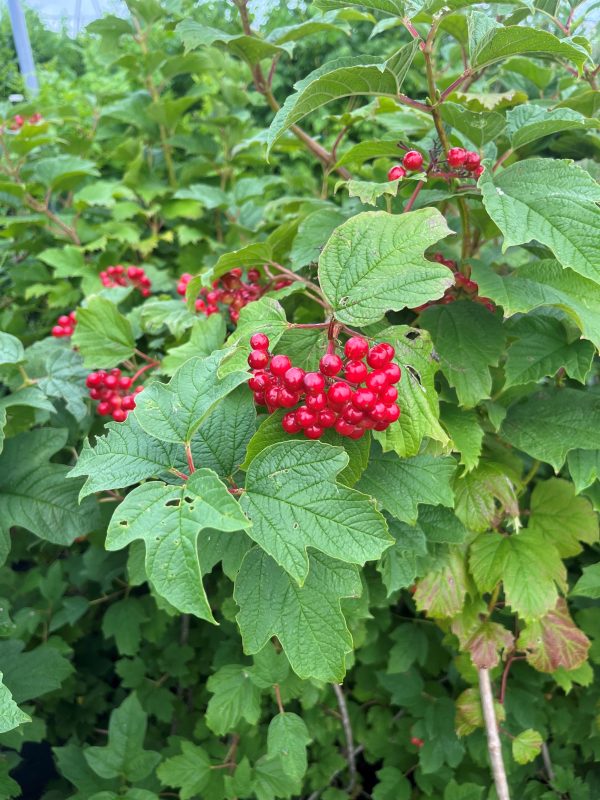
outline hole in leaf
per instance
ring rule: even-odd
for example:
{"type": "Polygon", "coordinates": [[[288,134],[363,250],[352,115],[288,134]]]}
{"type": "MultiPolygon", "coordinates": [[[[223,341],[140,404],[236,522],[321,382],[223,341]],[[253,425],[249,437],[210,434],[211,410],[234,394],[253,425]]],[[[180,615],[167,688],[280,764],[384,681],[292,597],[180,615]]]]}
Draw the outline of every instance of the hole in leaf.
{"type": "Polygon", "coordinates": [[[165,506],[175,507],[179,506],[181,501],[178,497],[174,499],[168,500],[165,504],[165,506]]]}
{"type": "Polygon", "coordinates": [[[414,330],[410,330],[404,337],[412,341],[418,339],[421,335],[420,331],[414,330]]]}

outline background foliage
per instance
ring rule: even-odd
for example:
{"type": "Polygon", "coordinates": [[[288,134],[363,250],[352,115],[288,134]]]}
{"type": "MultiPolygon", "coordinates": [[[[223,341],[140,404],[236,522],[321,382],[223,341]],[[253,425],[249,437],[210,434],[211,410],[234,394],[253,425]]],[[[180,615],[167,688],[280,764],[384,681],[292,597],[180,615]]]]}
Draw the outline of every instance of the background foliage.
{"type": "MultiPolygon", "coordinates": [[[[0,175],[0,561],[0,797],[87,800],[182,798],[341,798],[477,800],[498,798],[490,770],[480,692],[491,678],[506,772],[512,798],[591,800],[600,795],[600,699],[593,678],[600,662],[598,510],[600,503],[600,403],[597,354],[600,338],[597,40],[578,7],[563,3],[493,5],[320,0],[308,9],[281,3],[256,31],[243,3],[129,0],[131,19],[104,17],[75,42],[33,24],[33,42],[43,79],[39,97],[15,108],[2,103],[0,175]],[[337,322],[394,345],[403,374],[399,386],[402,415],[388,430],[353,441],[331,433],[314,442],[283,434],[279,416],[256,409],[246,383],[250,334],[265,330],[276,350],[312,370],[330,341],[346,339],[346,330],[327,325],[332,314],[337,322]],[[197,292],[234,268],[263,270],[262,296],[232,318],[223,306],[211,317],[194,311],[197,292]],[[126,422],[105,422],[85,385],[90,370],[120,366],[145,386],[126,422]],[[118,263],[141,265],[153,286],[147,299],[131,286],[103,286],[99,273],[118,263]],[[486,168],[478,180],[444,166],[449,146],[477,151],[486,168]],[[395,182],[386,178],[406,145],[425,155],[424,170],[395,182]],[[77,323],[73,338],[50,335],[58,317],[75,309],[77,323]],[[175,292],[179,276],[191,272],[186,301],[175,292]]],[[[2,96],[19,88],[7,36],[3,38],[2,96]]]]}

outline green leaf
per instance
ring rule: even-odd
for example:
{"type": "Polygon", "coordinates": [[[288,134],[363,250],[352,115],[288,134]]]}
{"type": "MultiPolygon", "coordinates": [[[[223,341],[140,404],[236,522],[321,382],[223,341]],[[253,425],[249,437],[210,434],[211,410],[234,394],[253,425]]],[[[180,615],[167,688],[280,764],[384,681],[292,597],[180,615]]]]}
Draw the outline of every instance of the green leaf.
{"type": "Polygon", "coordinates": [[[207,184],[193,184],[188,187],[179,190],[172,196],[176,199],[189,199],[197,201],[208,209],[214,209],[220,207],[226,207],[229,201],[228,196],[225,192],[218,187],[207,184]]]}
{"type": "Polygon", "coordinates": [[[10,334],[0,331],[0,364],[17,364],[24,360],[24,349],[19,339],[18,339],[10,334]]]}
{"type": "Polygon", "coordinates": [[[74,671],[71,664],[53,645],[46,643],[38,646],[33,649],[23,652],[25,645],[20,639],[0,641],[0,663],[3,669],[3,683],[9,690],[15,703],[23,703],[59,689],[64,681],[74,671]]]}
{"type": "Polygon", "coordinates": [[[589,341],[571,338],[561,321],[551,317],[536,314],[519,318],[509,326],[509,335],[517,337],[508,349],[505,368],[506,379],[505,386],[524,385],[530,382],[536,382],[546,376],[553,377],[562,367],[570,377],[583,383],[590,370],[595,351],[594,347],[589,341]]]}
{"type": "Polygon", "coordinates": [[[539,106],[524,104],[508,111],[506,116],[507,124],[506,132],[510,139],[512,148],[516,149],[544,137],[569,130],[583,130],[590,128],[597,127],[597,121],[586,118],[577,112],[567,108],[559,108],[552,110],[539,106]]]}
{"type": "Polygon", "coordinates": [[[442,118],[446,123],[459,132],[473,143],[477,149],[482,148],[487,143],[497,138],[504,130],[506,122],[502,114],[495,112],[480,113],[468,110],[461,105],[450,102],[444,102],[440,107],[442,118]]]}
{"type": "Polygon", "coordinates": [[[543,738],[538,731],[531,729],[527,729],[516,736],[512,742],[512,749],[513,757],[518,764],[526,764],[531,762],[540,754],[543,742],[543,738]]]}
{"type": "Polygon", "coordinates": [[[395,98],[398,94],[418,47],[417,42],[413,40],[401,48],[387,60],[372,56],[355,56],[339,58],[326,63],[295,84],[296,92],[288,96],[284,104],[275,115],[268,132],[267,141],[267,157],[278,139],[293,125],[318,108],[340,98],[377,95],[395,98]]]}
{"type": "Polygon", "coordinates": [[[600,477],[600,450],[571,450],[567,456],[567,461],[569,472],[575,486],[576,493],[578,494],[591,485],[600,477]]]}
{"type": "Polygon", "coordinates": [[[548,388],[529,396],[522,402],[510,406],[501,429],[502,436],[512,445],[532,456],[551,464],[557,472],[563,465],[569,451],[576,448],[587,450],[600,448],[600,397],[571,388],[548,388]]]}
{"type": "Polygon", "coordinates": [[[362,164],[368,160],[384,157],[399,159],[402,151],[398,148],[396,140],[386,141],[376,141],[362,141],[348,149],[339,159],[336,166],[343,166],[349,164],[362,164]]]}
{"type": "Polygon", "coordinates": [[[201,468],[192,474],[187,482],[180,486],[168,485],[158,481],[144,483],[129,493],[115,511],[108,529],[106,544],[107,550],[119,550],[138,539],[144,540],[146,549],[145,566],[147,575],[157,592],[183,613],[190,613],[214,623],[211,610],[202,582],[202,572],[198,549],[198,536],[204,528],[233,532],[247,528],[250,524],[241,511],[239,505],[212,470],[201,468]]]}
{"type": "Polygon", "coordinates": [[[428,455],[420,455],[407,459],[400,459],[394,452],[384,453],[373,448],[368,468],[363,474],[358,484],[360,490],[375,497],[387,511],[400,520],[413,524],[417,522],[419,504],[438,505],[453,507],[454,497],[451,485],[456,466],[454,459],[450,457],[435,457],[428,455]]]}
{"type": "Polygon", "coordinates": [[[338,208],[326,208],[315,210],[300,222],[290,253],[290,261],[295,269],[318,261],[320,253],[327,240],[337,226],[344,222],[345,217],[338,208]]]}
{"type": "Polygon", "coordinates": [[[254,523],[248,534],[286,570],[299,585],[303,584],[308,573],[309,562],[307,548],[311,547],[339,560],[361,565],[370,560],[376,560],[392,542],[384,518],[376,511],[368,497],[336,482],[335,477],[349,463],[348,455],[342,450],[320,442],[290,441],[268,446],[252,460],[248,468],[244,493],[240,502],[242,509],[254,523]]]}
{"type": "Polygon", "coordinates": [[[440,367],[451,385],[456,389],[460,404],[467,407],[473,407],[482,399],[490,397],[492,382],[489,366],[497,366],[504,349],[505,337],[501,321],[481,305],[467,301],[458,301],[450,304],[430,307],[423,312],[420,318],[422,326],[430,332],[433,340],[434,346],[440,358],[440,367]]]}
{"type": "Polygon", "coordinates": [[[490,462],[483,461],[471,472],[460,476],[455,483],[456,501],[456,514],[466,527],[473,531],[482,532],[487,530],[506,514],[513,517],[517,515],[519,507],[515,487],[510,477],[502,465],[490,462]]]}
{"type": "Polygon", "coordinates": [[[105,638],[114,636],[118,650],[121,655],[129,655],[133,656],[137,654],[141,640],[141,625],[149,620],[143,606],[137,598],[127,597],[110,605],[102,618],[102,631],[105,638]]]}
{"type": "Polygon", "coordinates": [[[526,530],[519,534],[506,537],[496,533],[481,534],[471,545],[470,564],[471,572],[480,592],[491,592],[499,582],[503,581],[506,603],[524,619],[529,620],[539,618],[555,606],[558,598],[557,585],[564,587],[566,572],[557,549],[538,533],[530,530],[526,530]]]}
{"type": "Polygon", "coordinates": [[[357,197],[362,204],[377,206],[377,200],[384,195],[396,196],[400,185],[400,180],[380,182],[357,180],[356,179],[336,183],[335,189],[336,193],[339,188],[343,186],[348,192],[349,198],[357,197]]]}
{"type": "Polygon", "coordinates": [[[206,714],[206,724],[217,736],[221,736],[230,731],[235,730],[241,720],[245,719],[250,725],[256,725],[260,716],[260,689],[252,682],[250,670],[244,666],[236,664],[223,666],[213,675],[208,679],[207,688],[213,695],[208,704],[206,714]]]}
{"type": "Polygon", "coordinates": [[[341,597],[359,597],[362,590],[359,574],[355,566],[336,561],[317,552],[310,552],[310,567],[305,583],[300,587],[260,548],[255,547],[245,557],[235,584],[234,598],[241,609],[237,616],[246,654],[258,653],[272,636],[277,636],[294,671],[301,678],[341,682],[345,673],[345,657],[352,649],[352,639],[340,607],[341,597]]]}
{"type": "Polygon", "coordinates": [[[445,618],[452,617],[459,613],[463,606],[468,588],[468,578],[464,553],[458,548],[453,548],[448,553],[442,564],[430,572],[417,583],[414,599],[418,610],[426,612],[431,618],[445,618]]]}
{"type": "Polygon", "coordinates": [[[586,171],[566,160],[534,158],[518,162],[495,174],[488,168],[479,179],[483,202],[489,215],[504,235],[503,252],[512,246],[524,244],[535,240],[547,246],[561,264],[600,284],[600,253],[594,243],[600,234],[600,210],[597,205],[600,200],[600,187],[586,171]]]}
{"type": "Polygon", "coordinates": [[[464,465],[467,472],[475,468],[481,455],[484,432],[480,424],[479,417],[475,410],[465,410],[445,402],[442,406],[442,420],[453,441],[453,449],[458,451],[461,455],[460,464],[464,465]]]}
{"type": "Polygon", "coordinates": [[[527,662],[541,673],[553,672],[561,667],[567,670],[573,670],[585,663],[591,642],[575,624],[570,616],[566,601],[560,597],[555,604],[540,620],[530,622],[522,631],[517,642],[518,649],[527,651],[527,662]]]}
{"type": "Polygon", "coordinates": [[[228,339],[226,344],[229,348],[226,352],[218,372],[219,376],[223,377],[237,370],[247,370],[247,358],[251,349],[249,342],[252,335],[259,331],[265,333],[270,341],[270,349],[274,350],[280,338],[289,326],[286,319],[285,311],[279,302],[272,298],[264,297],[259,300],[248,304],[241,311],[236,329],[228,339]]]}
{"type": "Polygon", "coordinates": [[[97,436],[93,448],[86,439],[78,460],[69,473],[69,477],[80,476],[89,476],[80,491],[80,498],[107,489],[120,489],[165,472],[183,457],[183,449],[179,446],[153,438],[142,429],[133,414],[129,414],[124,423],[107,423],[106,428],[106,436],[97,436]]]}
{"type": "MultiPolygon", "coordinates": [[[[140,310],[139,318],[141,326],[144,332],[155,334],[163,332],[165,327],[177,338],[181,337],[198,319],[197,315],[189,310],[186,305],[179,300],[167,300],[149,299],[140,310]]],[[[196,356],[202,355],[200,352],[196,352],[196,356]]],[[[218,319],[221,315],[215,315],[218,319]]]]}
{"type": "Polygon", "coordinates": [[[31,179],[42,184],[52,190],[63,189],[75,185],[82,178],[87,175],[98,177],[100,174],[92,161],[71,155],[59,153],[47,158],[43,158],[29,164],[27,170],[31,179]]]}
{"type": "Polygon", "coordinates": [[[277,28],[269,32],[268,39],[274,43],[281,45],[288,42],[293,42],[304,39],[308,36],[323,32],[334,32],[341,33],[345,31],[338,26],[330,22],[319,20],[308,20],[294,25],[277,28]]]}
{"type": "Polygon", "coordinates": [[[169,376],[173,375],[179,367],[191,358],[196,357],[208,356],[214,351],[222,346],[226,333],[226,326],[224,317],[219,314],[213,314],[208,317],[202,316],[195,321],[190,331],[190,337],[188,341],[178,347],[171,347],[161,363],[161,372],[169,376]]]}
{"type": "Polygon", "coordinates": [[[597,563],[584,568],[581,576],[571,591],[570,595],[589,597],[595,599],[600,599],[600,563],[597,563]]]}
{"type": "Polygon", "coordinates": [[[108,745],[104,747],[90,747],[83,751],[86,761],[96,774],[107,779],[120,777],[131,782],[141,781],[149,775],[160,760],[161,756],[158,752],[143,750],[143,744],[146,734],[147,716],[135,694],[130,694],[120,706],[111,713],[109,724],[108,745]]]}
{"type": "Polygon", "coordinates": [[[400,215],[390,215],[385,212],[367,212],[354,216],[334,231],[323,251],[319,260],[319,280],[326,297],[333,307],[336,319],[347,324],[361,326],[379,321],[387,311],[416,307],[427,301],[441,297],[453,280],[448,269],[423,257],[423,251],[452,232],[437,209],[428,208],[400,215]]]}
{"type": "Polygon", "coordinates": [[[575,487],[568,481],[556,478],[537,483],[531,495],[528,529],[539,533],[550,543],[556,547],[562,558],[575,556],[583,550],[580,541],[590,545],[598,541],[599,531],[598,518],[588,498],[576,496],[575,487]]]}
{"type": "Polygon", "coordinates": [[[88,414],[88,406],[85,401],[90,397],[85,386],[85,379],[88,372],[84,367],[80,354],[65,346],[55,339],[46,339],[37,342],[26,350],[27,367],[27,373],[30,378],[36,381],[36,385],[46,396],[63,400],[67,409],[77,420],[81,420],[88,414]]]}
{"type": "Polygon", "coordinates": [[[0,671],[0,734],[10,731],[22,724],[31,721],[30,716],[22,711],[13,700],[11,692],[2,681],[4,675],[0,671]]]}
{"type": "Polygon", "coordinates": [[[267,754],[274,757],[280,756],[286,774],[299,785],[298,792],[301,791],[301,782],[307,770],[307,760],[306,747],[312,741],[303,718],[293,713],[287,712],[278,714],[270,722],[267,735],[267,754]]]}
{"type": "Polygon", "coordinates": [[[205,359],[194,358],[187,361],[177,370],[169,384],[151,383],[138,395],[135,416],[141,427],[152,436],[167,442],[189,442],[204,419],[212,410],[216,403],[247,379],[247,372],[236,371],[219,380],[217,373],[223,356],[223,352],[216,352],[205,359]]]}
{"type": "Polygon", "coordinates": [[[379,11],[392,16],[405,16],[407,9],[405,0],[315,0],[314,4],[316,8],[325,11],[336,9],[342,9],[348,7],[362,7],[374,11],[379,11]]]}
{"type": "Polygon", "coordinates": [[[102,297],[96,296],[90,298],[86,307],[80,307],[77,311],[77,324],[72,339],[73,345],[77,346],[83,356],[85,365],[94,368],[111,368],[134,355],[135,341],[130,322],[121,314],[113,303],[102,297]]]}
{"type": "Polygon", "coordinates": [[[157,768],[156,773],[159,779],[164,786],[176,787],[181,789],[179,795],[182,800],[186,800],[202,794],[210,782],[211,772],[210,759],[204,750],[188,741],[182,740],[181,745],[181,755],[173,756],[167,759],[157,768]]]}
{"type": "Polygon", "coordinates": [[[471,44],[470,48],[471,66],[479,70],[489,65],[516,55],[530,54],[530,56],[550,58],[558,61],[562,59],[570,61],[576,65],[581,73],[584,64],[588,60],[589,55],[583,46],[572,41],[561,39],[542,29],[517,26],[488,28],[485,35],[478,39],[475,47],[471,44]]]}
{"type": "Polygon", "coordinates": [[[98,508],[95,500],[88,499],[80,506],[78,502],[78,495],[81,488],[81,481],[68,478],[69,468],[64,464],[46,463],[48,458],[63,447],[67,438],[67,431],[55,429],[37,429],[8,439],[0,456],[0,516],[6,525],[23,527],[40,537],[55,544],[68,545],[79,536],[87,534],[95,528],[99,521],[98,508]],[[35,454],[35,460],[32,464],[31,454],[35,454]]]}
{"type": "Polygon", "coordinates": [[[72,245],[65,245],[64,247],[58,248],[48,248],[39,253],[38,258],[46,264],[54,268],[54,278],[74,278],[81,277],[87,274],[84,255],[81,249],[72,245]]]}
{"type": "Polygon", "coordinates": [[[509,316],[547,306],[559,308],[567,314],[582,331],[584,336],[600,348],[600,287],[594,282],[581,276],[569,269],[564,269],[555,260],[531,261],[510,276],[501,276],[485,266],[475,264],[473,268],[473,277],[478,283],[482,294],[489,297],[504,308],[505,315],[509,316]]]}
{"type": "Polygon", "coordinates": [[[202,46],[211,45],[217,42],[223,44],[235,55],[246,60],[251,66],[266,58],[271,58],[285,51],[281,48],[254,35],[228,34],[220,30],[203,25],[191,19],[187,19],[177,25],[176,32],[183,43],[186,52],[202,46]]]}

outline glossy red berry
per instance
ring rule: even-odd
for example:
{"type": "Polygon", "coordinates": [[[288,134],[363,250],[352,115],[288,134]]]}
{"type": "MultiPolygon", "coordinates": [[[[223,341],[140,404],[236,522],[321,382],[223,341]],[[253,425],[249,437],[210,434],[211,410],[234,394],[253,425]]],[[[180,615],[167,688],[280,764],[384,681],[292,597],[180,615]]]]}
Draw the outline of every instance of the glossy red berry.
{"type": "Polygon", "coordinates": [[[279,390],[279,406],[286,408],[291,408],[299,402],[300,397],[298,392],[292,391],[284,387],[279,390]]]}
{"type": "Polygon", "coordinates": [[[370,408],[370,415],[372,419],[378,422],[386,421],[386,405],[382,401],[378,401],[370,408]]]}
{"type": "Polygon", "coordinates": [[[307,394],[305,402],[307,407],[312,411],[320,411],[325,409],[327,405],[327,395],[323,392],[312,394],[307,394]]]}
{"type": "Polygon", "coordinates": [[[264,391],[254,391],[253,394],[254,402],[258,405],[265,405],[265,395],[264,391]]]}
{"type": "Polygon", "coordinates": [[[349,438],[354,439],[356,440],[361,438],[365,433],[365,429],[359,426],[355,426],[352,431],[348,434],[349,438]]]}
{"type": "Polygon", "coordinates": [[[261,277],[261,274],[259,270],[254,268],[249,270],[248,271],[247,275],[248,281],[253,282],[253,283],[259,281],[261,277]]]}
{"type": "Polygon", "coordinates": [[[367,388],[375,392],[380,392],[389,383],[388,378],[384,370],[380,369],[369,373],[366,379],[366,384],[367,388]]]}
{"type": "Polygon", "coordinates": [[[358,389],[354,394],[352,398],[352,403],[354,407],[362,411],[369,411],[375,402],[377,396],[369,389],[358,389]]]}
{"type": "Polygon", "coordinates": [[[351,405],[348,405],[344,410],[342,414],[344,420],[350,423],[355,425],[362,421],[364,417],[364,412],[358,409],[351,405]]]}
{"type": "Polygon", "coordinates": [[[447,160],[450,167],[457,168],[462,167],[464,164],[467,156],[467,152],[464,148],[458,147],[450,148],[447,155],[447,160]]]}
{"type": "Polygon", "coordinates": [[[343,419],[338,419],[335,425],[336,432],[343,436],[349,436],[354,430],[354,425],[348,422],[343,419]]]}
{"type": "Polygon", "coordinates": [[[398,391],[395,386],[386,386],[379,394],[379,399],[387,404],[394,403],[397,399],[398,395],[398,391]]]}
{"type": "Polygon", "coordinates": [[[353,336],[345,343],[344,350],[345,354],[350,360],[355,361],[353,360],[359,361],[367,355],[369,348],[369,344],[363,337],[353,336]]]}
{"type": "Polygon", "coordinates": [[[399,165],[394,165],[388,172],[388,180],[392,181],[401,179],[406,176],[406,171],[403,166],[399,165]]]}
{"type": "Polygon", "coordinates": [[[348,385],[342,382],[335,382],[330,388],[327,395],[329,400],[330,401],[335,404],[342,404],[346,403],[351,399],[352,391],[348,385]]]}
{"type": "Polygon", "coordinates": [[[125,390],[129,389],[131,387],[132,383],[132,378],[129,376],[121,376],[118,381],[119,388],[125,390]]]}
{"type": "Polygon", "coordinates": [[[295,417],[298,424],[303,428],[307,428],[313,425],[317,422],[317,414],[309,409],[304,405],[298,408],[295,413],[295,417]]]}
{"type": "Polygon", "coordinates": [[[474,171],[478,168],[481,162],[481,158],[477,153],[469,151],[466,155],[464,163],[464,166],[467,170],[474,171]]]}
{"type": "Polygon", "coordinates": [[[377,344],[368,351],[367,362],[373,369],[383,368],[390,362],[393,355],[390,356],[389,350],[382,344],[377,344]]]}
{"type": "Polygon", "coordinates": [[[281,424],[284,431],[289,434],[293,434],[297,433],[301,430],[301,426],[297,423],[294,412],[290,412],[285,414],[282,420],[281,424]]]}
{"type": "Polygon", "coordinates": [[[261,350],[252,350],[248,357],[248,362],[249,366],[253,369],[264,369],[268,365],[269,361],[269,357],[265,351],[261,350]]]}
{"type": "Polygon", "coordinates": [[[412,171],[416,171],[420,170],[423,164],[424,159],[421,153],[415,150],[409,150],[405,155],[403,159],[403,165],[407,170],[412,171]]]}
{"type": "Polygon", "coordinates": [[[291,362],[289,358],[285,355],[277,355],[272,357],[270,365],[270,370],[272,374],[278,377],[283,376],[291,367],[291,362]]]}
{"type": "Polygon", "coordinates": [[[343,363],[340,357],[335,354],[326,354],[320,359],[319,366],[320,372],[324,375],[332,377],[338,374],[342,369],[343,363]]]}
{"type": "Polygon", "coordinates": [[[325,387],[325,380],[321,374],[316,372],[309,372],[304,375],[303,382],[305,390],[310,393],[317,393],[322,392],[325,387]]]}
{"type": "Polygon", "coordinates": [[[96,372],[91,372],[86,378],[86,386],[89,388],[98,387],[103,381],[102,377],[96,372]]]}
{"type": "Polygon", "coordinates": [[[112,417],[114,421],[118,422],[122,422],[126,420],[127,416],[127,412],[121,408],[117,408],[112,411],[112,417]]]}
{"type": "Polygon", "coordinates": [[[113,389],[117,387],[119,382],[119,377],[110,373],[104,380],[104,385],[108,388],[113,389]]]}
{"type": "Polygon", "coordinates": [[[122,400],[121,408],[127,411],[133,410],[136,405],[135,397],[132,395],[126,395],[122,400]]]}
{"type": "MultiPolygon", "coordinates": [[[[318,413],[318,425],[323,428],[329,428],[335,425],[337,419],[337,415],[333,409],[325,408],[318,413]]],[[[308,403],[308,397],[307,400],[308,403]]]]}
{"type": "Polygon", "coordinates": [[[424,746],[425,743],[423,739],[416,737],[412,737],[410,741],[411,741],[411,744],[420,748],[424,746]]]}
{"type": "Polygon", "coordinates": [[[483,173],[485,169],[484,165],[479,165],[473,172],[473,173],[476,177],[480,177],[483,173]]]}
{"type": "Polygon", "coordinates": [[[64,330],[63,326],[59,325],[56,325],[52,327],[51,333],[53,337],[58,338],[62,337],[64,334],[64,330]]]}
{"type": "Polygon", "coordinates": [[[255,350],[262,350],[267,351],[269,348],[269,340],[267,336],[263,333],[255,333],[250,339],[250,343],[251,347],[255,350]]]}
{"type": "Polygon", "coordinates": [[[358,384],[364,382],[369,371],[363,361],[349,361],[346,365],[344,375],[349,382],[358,384]]]}
{"type": "MultiPolygon", "coordinates": [[[[296,367],[290,367],[283,376],[283,382],[288,389],[296,391],[302,389],[305,373],[303,369],[296,367]]],[[[277,356],[275,356],[273,360],[274,362],[277,356]]],[[[272,364],[271,365],[271,371],[273,371],[272,364]]]]}
{"type": "Polygon", "coordinates": [[[304,435],[308,438],[314,440],[318,439],[323,433],[323,429],[315,424],[304,429],[304,435]]]}
{"type": "Polygon", "coordinates": [[[264,392],[265,400],[267,405],[273,407],[278,407],[280,403],[280,389],[276,387],[270,387],[264,392]]]}
{"type": "Polygon", "coordinates": [[[390,363],[383,369],[386,375],[390,384],[395,384],[399,382],[401,377],[401,370],[399,366],[395,363],[390,363]]]}
{"type": "Polygon", "coordinates": [[[105,401],[103,401],[98,404],[97,409],[98,414],[105,416],[110,414],[112,409],[110,403],[105,401]]]}
{"type": "Polygon", "coordinates": [[[386,411],[384,419],[391,424],[399,418],[400,414],[400,409],[395,403],[391,403],[386,406],[386,411]]]}
{"type": "Polygon", "coordinates": [[[252,377],[248,380],[248,384],[251,390],[256,391],[264,391],[269,385],[269,378],[267,374],[263,371],[259,371],[252,375],[252,377]]]}

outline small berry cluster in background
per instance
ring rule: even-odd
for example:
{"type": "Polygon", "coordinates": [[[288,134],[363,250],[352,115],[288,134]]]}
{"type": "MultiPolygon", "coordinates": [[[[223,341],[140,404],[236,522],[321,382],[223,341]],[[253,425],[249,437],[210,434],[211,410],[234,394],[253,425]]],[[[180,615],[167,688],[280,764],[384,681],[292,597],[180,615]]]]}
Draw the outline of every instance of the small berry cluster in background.
{"type": "MultiPolygon", "coordinates": [[[[253,268],[248,270],[246,280],[243,280],[243,269],[236,268],[214,281],[211,288],[202,287],[195,302],[195,310],[208,316],[220,312],[220,306],[227,306],[230,319],[233,323],[237,323],[240,310],[249,303],[258,299],[271,288],[271,283],[264,285],[260,283],[262,276],[260,270],[253,268]]],[[[193,277],[189,272],[181,275],[177,287],[177,293],[185,298],[188,283],[193,277]]],[[[287,279],[280,279],[275,282],[273,288],[280,289],[290,285],[291,281],[287,279]]]]}
{"type": "Polygon", "coordinates": [[[457,263],[453,260],[447,259],[440,253],[436,253],[433,257],[434,260],[450,269],[454,274],[454,286],[449,287],[445,292],[442,298],[424,304],[413,309],[414,312],[418,313],[431,306],[438,305],[447,305],[459,299],[470,299],[483,305],[492,313],[496,311],[496,306],[490,298],[478,295],[479,288],[478,284],[459,271],[457,263]]]}
{"type": "Polygon", "coordinates": [[[467,150],[461,147],[455,147],[448,150],[447,159],[448,166],[456,170],[464,170],[467,174],[472,173],[475,177],[479,177],[483,173],[484,168],[481,164],[480,156],[476,152],[467,150]]]}
{"type": "Polygon", "coordinates": [[[377,343],[370,347],[367,340],[359,336],[350,337],[344,347],[345,360],[332,351],[321,357],[318,372],[307,372],[292,365],[288,355],[270,355],[268,337],[262,333],[255,333],[250,340],[252,350],[247,360],[253,372],[248,384],[258,405],[265,405],[270,413],[279,408],[295,408],[284,415],[281,426],[289,435],[302,431],[308,439],[318,439],[327,428],[334,428],[340,435],[359,440],[368,429],[383,431],[400,417],[400,409],[397,404],[398,391],[395,386],[401,378],[401,370],[393,361],[395,350],[389,343],[377,343]]]}
{"type": "Polygon", "coordinates": [[[408,172],[416,172],[422,169],[424,161],[423,155],[419,152],[415,150],[409,150],[404,156],[401,165],[396,165],[391,168],[388,173],[388,179],[391,181],[400,179],[405,177],[408,172]]]}
{"type": "MultiPolygon", "coordinates": [[[[19,114],[15,115],[9,127],[10,131],[19,131],[26,123],[32,125],[40,123],[43,119],[42,115],[38,112],[36,112],[27,119],[19,114]]],[[[0,126],[0,133],[4,131],[4,126],[0,126]]]]}
{"type": "Polygon", "coordinates": [[[115,368],[107,372],[102,370],[90,373],[85,380],[91,399],[98,401],[97,412],[102,416],[112,416],[113,421],[120,422],[125,421],[129,412],[135,408],[135,396],[144,389],[141,385],[131,391],[135,377],[124,375],[119,368],[115,368]]]}
{"type": "Polygon", "coordinates": [[[139,290],[143,298],[150,296],[151,292],[151,281],[142,267],[117,265],[108,267],[100,273],[100,279],[104,287],[127,286],[132,286],[139,290]]]}
{"type": "MultiPolygon", "coordinates": [[[[452,171],[451,173],[441,172],[439,168],[440,162],[434,159],[428,171],[432,177],[442,177],[446,179],[456,177],[467,177],[471,175],[478,177],[483,173],[484,168],[481,164],[481,158],[476,152],[468,151],[460,146],[449,149],[447,156],[447,165],[452,171]]],[[[404,178],[408,172],[418,172],[423,168],[424,158],[420,152],[415,150],[409,150],[404,156],[401,164],[394,165],[388,172],[388,180],[392,181],[404,178]]]]}
{"type": "Polygon", "coordinates": [[[51,333],[53,337],[57,338],[68,337],[72,336],[77,323],[75,311],[71,311],[68,315],[62,315],[58,317],[57,322],[52,328],[51,333]]]}

